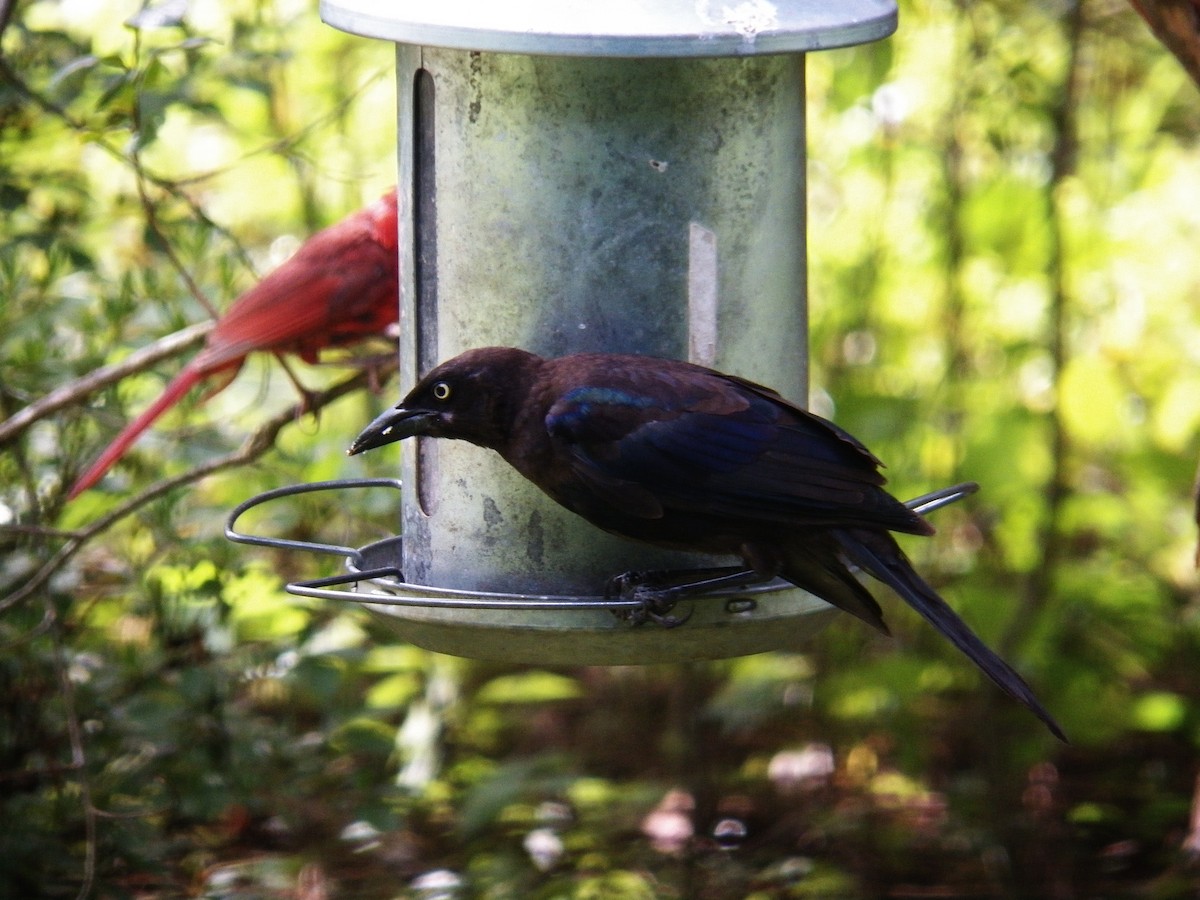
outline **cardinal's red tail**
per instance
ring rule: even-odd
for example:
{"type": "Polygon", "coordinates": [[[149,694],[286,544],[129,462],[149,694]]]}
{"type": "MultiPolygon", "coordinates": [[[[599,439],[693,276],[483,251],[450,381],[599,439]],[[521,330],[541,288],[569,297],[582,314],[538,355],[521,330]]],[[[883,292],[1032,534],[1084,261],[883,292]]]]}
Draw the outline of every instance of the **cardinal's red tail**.
{"type": "Polygon", "coordinates": [[[119,434],[73,485],[67,499],[72,499],[98,482],[111,467],[117,461],[145,430],[149,428],[160,416],[173,406],[206,374],[188,365],[171,381],[158,399],[127,426],[119,434]]]}

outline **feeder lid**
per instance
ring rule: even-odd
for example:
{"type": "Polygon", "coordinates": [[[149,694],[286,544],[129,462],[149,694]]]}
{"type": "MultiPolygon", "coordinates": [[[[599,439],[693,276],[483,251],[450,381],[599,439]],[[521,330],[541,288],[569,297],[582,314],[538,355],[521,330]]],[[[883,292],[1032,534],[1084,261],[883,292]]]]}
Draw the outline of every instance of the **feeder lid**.
{"type": "Polygon", "coordinates": [[[596,57],[714,57],[806,52],[865,43],[891,35],[897,24],[896,0],[618,0],[352,0],[321,0],[320,12],[324,22],[350,33],[406,44],[498,52],[596,57]]]}

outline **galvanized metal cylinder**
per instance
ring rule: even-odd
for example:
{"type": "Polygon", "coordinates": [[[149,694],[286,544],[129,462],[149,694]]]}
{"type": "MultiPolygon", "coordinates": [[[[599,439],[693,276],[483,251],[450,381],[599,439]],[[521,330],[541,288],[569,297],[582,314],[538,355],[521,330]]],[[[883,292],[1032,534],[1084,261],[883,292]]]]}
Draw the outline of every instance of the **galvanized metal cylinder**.
{"type": "MultiPolygon", "coordinates": [[[[791,56],[688,60],[582,59],[401,47],[398,57],[401,92],[414,107],[401,113],[401,127],[414,131],[412,165],[399,179],[413,185],[414,274],[403,313],[405,382],[465,348],[512,344],[549,356],[593,349],[693,359],[769,384],[802,401],[806,388],[803,59],[791,56]]],[[[607,536],[549,501],[492,454],[462,443],[430,440],[406,452],[404,534],[405,577],[422,583],[523,592],[596,591],[610,575],[627,569],[695,566],[696,557],[670,555],[607,536]]]]}

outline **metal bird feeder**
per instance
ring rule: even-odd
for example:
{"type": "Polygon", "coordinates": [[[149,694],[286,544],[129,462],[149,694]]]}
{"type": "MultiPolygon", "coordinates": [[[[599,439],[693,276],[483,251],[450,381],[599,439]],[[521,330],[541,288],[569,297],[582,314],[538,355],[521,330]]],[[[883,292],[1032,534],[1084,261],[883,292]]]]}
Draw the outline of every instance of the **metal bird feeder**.
{"type": "MultiPolygon", "coordinates": [[[[473,0],[321,0],[323,20],[345,31],[396,42],[402,395],[435,363],[478,345],[513,345],[549,356],[589,350],[683,358],[767,384],[796,400],[807,397],[804,60],[808,51],[858,44],[888,36],[896,26],[895,0],[514,0],[502,3],[473,0]]],[[[612,614],[622,603],[599,596],[609,578],[627,570],[664,570],[730,563],[656,550],[606,535],[549,500],[491,453],[457,441],[406,441],[402,455],[402,535],[347,553],[351,580],[375,579],[371,594],[346,594],[327,585],[291,587],[370,602],[412,643],[456,655],[552,663],[641,663],[727,657],[802,645],[826,619],[824,602],[786,583],[699,598],[683,628],[631,627],[612,614]]]]}

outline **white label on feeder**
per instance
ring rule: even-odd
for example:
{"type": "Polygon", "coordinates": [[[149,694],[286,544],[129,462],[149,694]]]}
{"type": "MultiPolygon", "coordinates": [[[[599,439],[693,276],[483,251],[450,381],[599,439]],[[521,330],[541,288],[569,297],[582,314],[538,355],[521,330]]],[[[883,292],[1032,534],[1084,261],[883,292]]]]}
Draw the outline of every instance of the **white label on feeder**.
{"type": "Polygon", "coordinates": [[[688,302],[689,361],[704,366],[713,367],[716,362],[718,319],[718,264],[717,235],[712,231],[694,222],[689,227],[688,302]]]}

